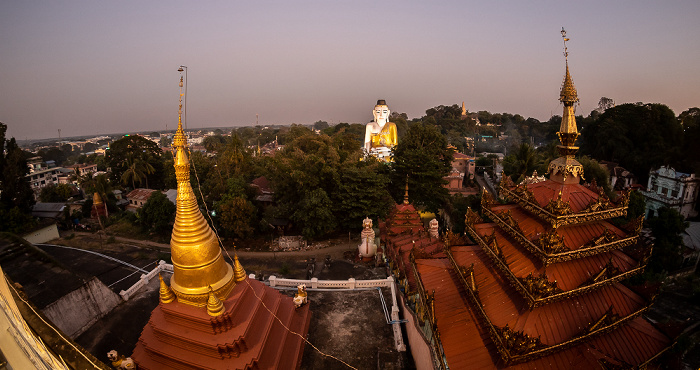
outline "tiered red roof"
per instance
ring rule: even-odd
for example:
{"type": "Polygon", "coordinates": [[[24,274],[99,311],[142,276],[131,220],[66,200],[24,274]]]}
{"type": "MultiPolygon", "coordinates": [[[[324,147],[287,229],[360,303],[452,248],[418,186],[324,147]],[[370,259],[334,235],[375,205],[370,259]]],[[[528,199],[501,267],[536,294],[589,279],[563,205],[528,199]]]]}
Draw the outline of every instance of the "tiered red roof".
{"type": "Polygon", "coordinates": [[[310,313],[308,304],[295,309],[291,297],[285,296],[258,281],[246,278],[235,286],[229,297],[223,303],[226,311],[221,315],[214,317],[208,315],[206,309],[174,301],[166,304],[161,303],[153,312],[143,331],[132,356],[141,369],[250,369],[299,368],[304,345],[303,339],[294,332],[306,337],[310,321],[310,313]]]}

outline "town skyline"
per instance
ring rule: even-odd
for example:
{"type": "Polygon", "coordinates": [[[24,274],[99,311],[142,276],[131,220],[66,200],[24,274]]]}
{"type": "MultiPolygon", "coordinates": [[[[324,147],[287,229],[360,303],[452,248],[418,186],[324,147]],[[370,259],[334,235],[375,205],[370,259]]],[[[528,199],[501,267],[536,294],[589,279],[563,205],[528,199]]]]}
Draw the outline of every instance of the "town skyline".
{"type": "Polygon", "coordinates": [[[563,44],[558,32],[562,26],[568,31],[571,74],[581,99],[577,114],[589,115],[604,95],[619,104],[640,102],[667,104],[676,114],[699,105],[700,79],[693,62],[700,57],[699,28],[693,17],[700,12],[697,2],[675,1],[669,4],[600,2],[577,4],[564,2],[475,4],[448,1],[428,4],[391,2],[342,4],[306,1],[289,4],[275,1],[252,4],[217,2],[203,6],[184,3],[157,3],[95,4],[68,1],[54,4],[0,3],[0,29],[5,36],[0,44],[4,62],[0,70],[0,121],[8,125],[7,136],[23,140],[56,137],[59,128],[63,137],[172,129],[177,125],[177,68],[182,64],[188,66],[188,129],[256,125],[256,113],[260,125],[310,124],[316,121],[364,123],[372,120],[371,110],[377,99],[385,99],[393,112],[406,112],[411,119],[423,116],[426,109],[439,105],[464,104],[469,111],[507,112],[545,121],[560,111],[557,93],[564,70],[563,44]]]}

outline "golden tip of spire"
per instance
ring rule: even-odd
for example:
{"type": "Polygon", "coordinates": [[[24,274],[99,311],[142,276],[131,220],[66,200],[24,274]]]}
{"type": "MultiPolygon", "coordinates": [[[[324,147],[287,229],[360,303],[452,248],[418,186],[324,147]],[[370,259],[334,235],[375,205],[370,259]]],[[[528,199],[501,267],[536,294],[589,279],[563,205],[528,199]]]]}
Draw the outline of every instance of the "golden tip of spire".
{"type": "Polygon", "coordinates": [[[221,315],[224,311],[224,306],[220,299],[216,295],[213,290],[211,286],[208,286],[209,289],[207,305],[207,312],[209,316],[215,317],[221,315]]]}
{"type": "Polygon", "coordinates": [[[93,198],[93,203],[94,205],[98,205],[103,204],[102,198],[100,196],[97,192],[95,192],[93,198]]]}
{"type": "Polygon", "coordinates": [[[239,261],[237,254],[234,254],[234,281],[236,282],[240,282],[246,279],[246,273],[242,265],[239,261]]]}
{"type": "Polygon", "coordinates": [[[169,286],[166,284],[161,274],[159,274],[160,292],[159,291],[160,301],[161,303],[166,304],[170,303],[174,301],[176,297],[169,286]]]}

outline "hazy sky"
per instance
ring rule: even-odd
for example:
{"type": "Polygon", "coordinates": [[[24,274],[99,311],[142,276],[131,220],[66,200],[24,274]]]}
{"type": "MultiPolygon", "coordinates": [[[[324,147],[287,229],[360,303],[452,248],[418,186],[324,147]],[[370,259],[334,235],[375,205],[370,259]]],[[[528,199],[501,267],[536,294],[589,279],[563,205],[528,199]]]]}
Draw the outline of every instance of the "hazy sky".
{"type": "Polygon", "coordinates": [[[517,113],[542,120],[561,113],[558,95],[564,72],[560,27],[569,31],[569,66],[582,103],[577,111],[587,115],[604,95],[618,102],[655,102],[667,104],[676,114],[700,104],[700,0],[681,1],[356,1],[327,0],[323,1],[15,1],[0,1],[0,121],[8,125],[8,135],[21,139],[56,137],[58,128],[66,136],[175,128],[177,121],[178,65],[189,66],[188,127],[254,125],[257,112],[260,124],[368,122],[376,99],[386,99],[390,109],[420,118],[429,107],[465,103],[467,110],[517,113]]]}

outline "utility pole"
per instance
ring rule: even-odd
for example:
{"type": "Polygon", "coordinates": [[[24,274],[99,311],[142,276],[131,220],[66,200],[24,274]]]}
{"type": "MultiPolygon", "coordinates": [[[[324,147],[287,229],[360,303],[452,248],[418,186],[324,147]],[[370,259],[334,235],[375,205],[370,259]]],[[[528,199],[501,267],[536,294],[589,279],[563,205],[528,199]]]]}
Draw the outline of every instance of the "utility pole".
{"type": "Polygon", "coordinates": [[[58,136],[60,142],[61,136],[61,130],[59,127],[58,132],[58,136]]]}

